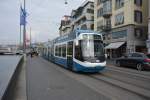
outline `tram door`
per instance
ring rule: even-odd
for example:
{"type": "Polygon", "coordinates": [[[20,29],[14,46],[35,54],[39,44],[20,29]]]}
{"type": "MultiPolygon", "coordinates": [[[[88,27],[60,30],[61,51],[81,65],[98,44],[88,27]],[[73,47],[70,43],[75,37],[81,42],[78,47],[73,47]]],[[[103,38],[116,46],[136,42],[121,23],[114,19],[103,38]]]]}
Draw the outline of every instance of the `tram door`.
{"type": "Polygon", "coordinates": [[[69,42],[68,41],[67,48],[67,66],[71,69],[72,69],[73,63],[73,41],[69,42]]]}

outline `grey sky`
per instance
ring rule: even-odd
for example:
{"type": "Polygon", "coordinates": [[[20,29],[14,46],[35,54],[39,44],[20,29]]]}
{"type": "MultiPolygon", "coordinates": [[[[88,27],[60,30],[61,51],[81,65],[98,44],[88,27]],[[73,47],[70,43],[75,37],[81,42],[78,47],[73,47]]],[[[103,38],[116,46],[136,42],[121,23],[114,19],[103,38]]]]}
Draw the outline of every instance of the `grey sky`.
{"type": "MultiPolygon", "coordinates": [[[[28,38],[29,36],[29,30],[30,26],[32,28],[32,32],[33,42],[37,41],[47,41],[48,39],[52,39],[58,36],[58,30],[62,16],[66,14],[70,14],[72,9],[76,9],[84,0],[68,0],[68,5],[66,5],[64,4],[64,0],[27,0],[27,10],[29,14],[28,17],[27,22],[28,20],[27,28],[28,38]]],[[[0,44],[9,43],[9,44],[14,43],[19,43],[19,20],[20,15],[19,10],[20,12],[20,2],[23,0],[0,0],[0,13],[1,11],[0,18],[0,44]]]]}

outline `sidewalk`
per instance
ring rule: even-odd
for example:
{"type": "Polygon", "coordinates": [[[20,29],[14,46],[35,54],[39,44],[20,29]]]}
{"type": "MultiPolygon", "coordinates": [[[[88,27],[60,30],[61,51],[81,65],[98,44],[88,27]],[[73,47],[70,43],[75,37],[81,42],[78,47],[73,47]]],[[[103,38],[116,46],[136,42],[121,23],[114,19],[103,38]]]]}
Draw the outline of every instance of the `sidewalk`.
{"type": "Polygon", "coordinates": [[[20,66],[19,72],[16,80],[16,84],[14,88],[13,87],[13,92],[12,95],[13,93],[13,98],[10,99],[13,100],[27,100],[26,89],[26,57],[24,57],[24,59],[21,65],[20,66]]]}
{"type": "Polygon", "coordinates": [[[115,58],[113,59],[106,59],[107,65],[115,65],[116,58],[115,60],[115,58]]]}
{"type": "Polygon", "coordinates": [[[18,75],[18,76],[15,88],[14,89],[14,94],[13,92],[14,95],[12,99],[13,100],[27,100],[26,89],[26,57],[24,57],[23,65],[22,63],[20,67],[21,67],[19,74],[18,75]]]}

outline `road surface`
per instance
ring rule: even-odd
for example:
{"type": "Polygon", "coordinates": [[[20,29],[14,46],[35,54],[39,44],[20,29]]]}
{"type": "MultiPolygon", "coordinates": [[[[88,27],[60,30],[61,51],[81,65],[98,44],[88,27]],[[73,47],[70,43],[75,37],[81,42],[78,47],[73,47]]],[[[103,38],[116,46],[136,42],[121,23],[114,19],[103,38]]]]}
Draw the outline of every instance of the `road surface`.
{"type": "Polygon", "coordinates": [[[149,72],[138,72],[135,70],[115,67],[107,67],[102,73],[91,74],[75,73],[65,69],[42,58],[38,57],[36,57],[32,58],[28,57],[27,62],[27,92],[28,100],[150,100],[150,87],[149,82],[150,84],[149,72]]]}

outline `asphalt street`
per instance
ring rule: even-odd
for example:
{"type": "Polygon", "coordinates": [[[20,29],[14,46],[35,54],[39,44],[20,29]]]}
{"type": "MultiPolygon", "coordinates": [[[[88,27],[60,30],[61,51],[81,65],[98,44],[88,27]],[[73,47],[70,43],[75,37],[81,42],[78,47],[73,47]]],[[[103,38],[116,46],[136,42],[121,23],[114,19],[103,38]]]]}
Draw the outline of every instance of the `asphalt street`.
{"type": "MultiPolygon", "coordinates": [[[[27,96],[28,100],[109,100],[105,96],[88,87],[75,79],[70,77],[61,71],[56,68],[60,67],[56,65],[43,59],[39,57],[36,57],[32,58],[28,57],[27,60],[27,96]]],[[[62,70],[65,70],[63,67],[62,70]]]]}

